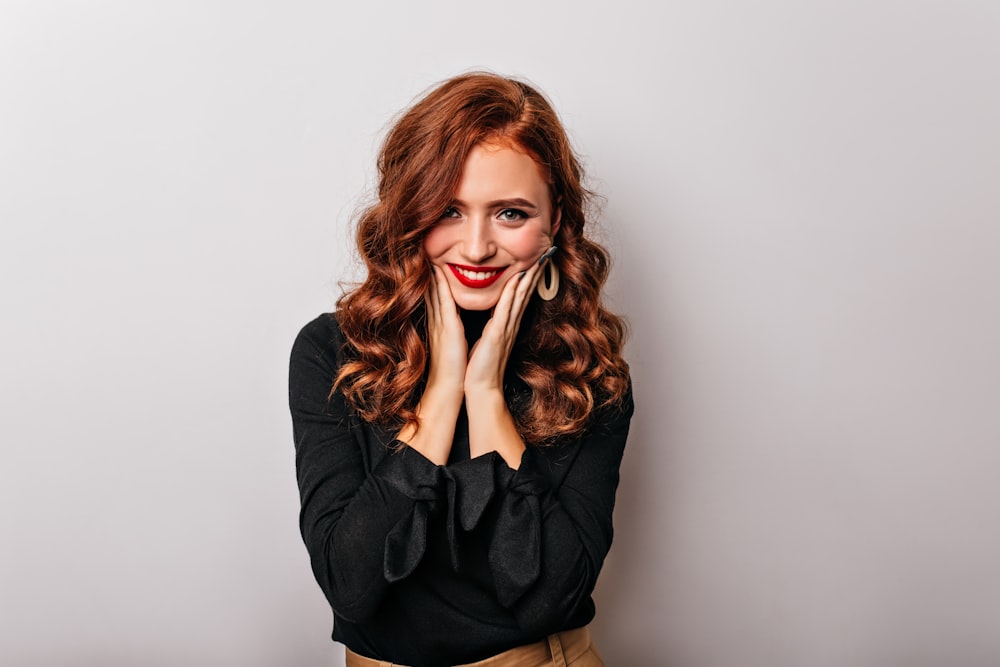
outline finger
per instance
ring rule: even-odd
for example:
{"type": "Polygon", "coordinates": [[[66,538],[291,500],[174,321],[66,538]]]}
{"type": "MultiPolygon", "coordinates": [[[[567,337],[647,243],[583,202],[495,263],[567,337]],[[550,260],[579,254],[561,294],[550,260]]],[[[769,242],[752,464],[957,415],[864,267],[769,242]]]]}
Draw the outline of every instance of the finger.
{"type": "Polygon", "coordinates": [[[516,292],[512,309],[511,338],[515,337],[520,327],[522,317],[532,294],[538,282],[538,277],[540,273],[536,267],[532,267],[531,269],[525,272],[516,292]]]}
{"type": "Polygon", "coordinates": [[[426,317],[429,327],[433,325],[436,317],[436,308],[433,297],[433,289],[424,295],[424,299],[426,312],[426,317]]]}
{"type": "Polygon", "coordinates": [[[449,281],[444,273],[443,269],[439,269],[440,277],[438,284],[439,299],[440,303],[447,314],[457,313],[457,305],[455,304],[454,297],[451,290],[449,281]]]}
{"type": "Polygon", "coordinates": [[[502,331],[505,337],[509,336],[511,322],[514,318],[514,305],[516,301],[516,296],[523,274],[524,273],[512,275],[505,284],[498,301],[495,307],[491,322],[495,322],[498,329],[502,331]]]}
{"type": "Polygon", "coordinates": [[[460,314],[460,310],[454,298],[451,287],[444,270],[440,267],[436,267],[436,272],[438,276],[436,294],[440,330],[442,334],[449,342],[448,344],[464,344],[464,327],[460,314]]]}
{"type": "Polygon", "coordinates": [[[425,298],[429,305],[432,322],[435,327],[439,327],[441,320],[440,311],[441,311],[439,295],[439,290],[440,272],[432,265],[432,284],[425,298]]]}
{"type": "Polygon", "coordinates": [[[552,257],[557,250],[557,246],[551,246],[541,255],[536,263],[530,267],[526,274],[525,279],[529,281],[529,284],[525,286],[524,294],[528,295],[537,287],[538,281],[542,275],[547,264],[552,261],[552,257]]]}
{"type": "Polygon", "coordinates": [[[511,328],[510,337],[515,337],[520,325],[520,320],[535,284],[537,279],[537,267],[531,267],[522,274],[515,292],[511,310],[511,328]]]}
{"type": "Polygon", "coordinates": [[[504,293],[501,298],[509,297],[504,303],[504,317],[502,321],[505,341],[508,348],[512,347],[520,325],[520,321],[535,280],[536,267],[529,267],[529,269],[521,272],[510,280],[512,289],[509,294],[504,293]]]}
{"type": "Polygon", "coordinates": [[[556,246],[551,246],[540,258],[538,262],[527,270],[524,275],[521,282],[526,284],[519,286],[517,300],[514,305],[516,316],[515,327],[515,331],[519,329],[522,317],[531,296],[537,287],[539,280],[541,280],[547,264],[552,261],[552,257],[557,250],[556,246]]]}

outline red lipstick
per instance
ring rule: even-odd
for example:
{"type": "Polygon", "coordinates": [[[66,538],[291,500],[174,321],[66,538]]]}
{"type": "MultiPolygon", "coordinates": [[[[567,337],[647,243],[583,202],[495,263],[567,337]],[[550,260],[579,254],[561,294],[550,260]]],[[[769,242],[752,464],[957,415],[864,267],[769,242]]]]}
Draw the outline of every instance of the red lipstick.
{"type": "Polygon", "coordinates": [[[483,288],[488,287],[496,282],[508,267],[481,267],[451,264],[449,262],[448,266],[461,284],[467,287],[474,288],[483,288]],[[478,278],[475,276],[485,274],[483,278],[478,278]]]}

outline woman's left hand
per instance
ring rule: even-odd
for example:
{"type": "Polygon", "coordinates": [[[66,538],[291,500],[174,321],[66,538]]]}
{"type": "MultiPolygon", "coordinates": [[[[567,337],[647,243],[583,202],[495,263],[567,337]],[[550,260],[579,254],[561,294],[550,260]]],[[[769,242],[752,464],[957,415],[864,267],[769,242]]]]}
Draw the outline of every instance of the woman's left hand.
{"type": "Polygon", "coordinates": [[[505,371],[517,334],[526,305],[541,275],[545,262],[551,261],[552,247],[541,260],[522,273],[508,278],[497,304],[479,339],[473,347],[467,365],[464,383],[466,408],[468,412],[470,456],[476,457],[492,451],[497,451],[511,469],[519,468],[525,445],[518,431],[503,394],[503,382],[505,371]]]}
{"type": "Polygon", "coordinates": [[[541,262],[537,262],[524,272],[510,277],[507,281],[490,319],[485,326],[481,336],[471,350],[466,370],[464,385],[467,398],[472,394],[494,391],[502,392],[505,369],[513,347],[525,308],[536,286],[546,262],[551,261],[551,254],[541,262]]]}

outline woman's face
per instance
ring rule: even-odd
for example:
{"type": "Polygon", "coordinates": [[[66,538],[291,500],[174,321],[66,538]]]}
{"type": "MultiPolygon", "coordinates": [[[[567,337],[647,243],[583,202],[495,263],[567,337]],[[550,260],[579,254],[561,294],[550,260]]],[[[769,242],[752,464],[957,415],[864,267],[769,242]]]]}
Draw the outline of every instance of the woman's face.
{"type": "Polygon", "coordinates": [[[549,188],[534,160],[525,153],[509,147],[492,144],[479,144],[469,153],[455,198],[440,220],[429,232],[424,241],[424,248],[430,260],[447,277],[456,305],[465,310],[486,310],[495,306],[507,280],[530,267],[551,245],[559,224],[559,213],[553,211],[549,188]]]}

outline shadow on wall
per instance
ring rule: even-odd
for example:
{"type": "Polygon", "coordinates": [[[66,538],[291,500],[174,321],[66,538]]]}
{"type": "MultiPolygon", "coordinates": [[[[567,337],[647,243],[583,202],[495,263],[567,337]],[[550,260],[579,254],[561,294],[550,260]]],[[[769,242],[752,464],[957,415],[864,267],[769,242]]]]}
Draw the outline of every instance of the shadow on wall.
{"type": "MultiPolygon", "coordinates": [[[[613,306],[628,318],[631,331],[627,351],[634,386],[636,408],[621,470],[621,479],[616,498],[614,542],[596,590],[597,615],[593,626],[598,649],[609,665],[667,665],[662,645],[667,641],[667,574],[670,569],[666,504],[677,472],[669,464],[673,440],[670,436],[676,408],[668,396],[666,378],[671,376],[670,336],[666,326],[671,308],[669,296],[657,287],[666,283],[651,273],[662,270],[662,264],[643,261],[623,262],[620,257],[641,258],[650,252],[647,239],[629,238],[629,229],[616,227],[611,223],[618,245],[614,254],[614,291],[625,296],[613,306]]],[[[646,209],[642,214],[645,219],[669,220],[669,212],[646,209]]],[[[617,215],[623,220],[634,219],[624,210],[617,215]]]]}

